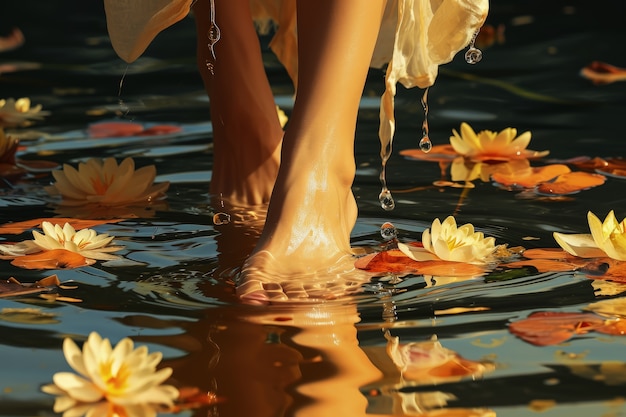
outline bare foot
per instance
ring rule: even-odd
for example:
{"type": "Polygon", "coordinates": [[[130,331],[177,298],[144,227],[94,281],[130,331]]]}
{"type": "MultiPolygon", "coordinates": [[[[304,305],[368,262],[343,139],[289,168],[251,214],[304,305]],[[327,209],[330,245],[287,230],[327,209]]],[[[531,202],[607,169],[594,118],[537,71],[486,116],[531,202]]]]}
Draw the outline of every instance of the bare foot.
{"type": "Polygon", "coordinates": [[[350,246],[349,237],[357,215],[357,206],[349,186],[332,184],[337,181],[324,182],[325,175],[320,175],[320,169],[303,169],[307,174],[299,187],[292,181],[286,191],[280,176],[270,207],[271,213],[267,219],[265,229],[253,253],[244,264],[237,285],[237,294],[246,301],[268,302],[301,299],[332,299],[360,291],[361,285],[370,280],[371,276],[353,267],[355,259],[350,246]]]}

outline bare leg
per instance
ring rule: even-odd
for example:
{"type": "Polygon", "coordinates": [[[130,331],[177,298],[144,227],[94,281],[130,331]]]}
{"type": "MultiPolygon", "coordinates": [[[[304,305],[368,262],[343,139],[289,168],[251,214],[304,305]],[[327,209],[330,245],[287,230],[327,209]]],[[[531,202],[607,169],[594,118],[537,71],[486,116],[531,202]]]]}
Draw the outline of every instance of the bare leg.
{"type": "Polygon", "coordinates": [[[346,274],[354,269],[350,245],[350,232],[356,220],[357,208],[351,188],[355,173],[354,138],[358,108],[384,8],[385,0],[298,0],[298,89],[293,111],[283,142],[282,162],[274,191],[271,198],[266,225],[255,250],[243,268],[238,293],[243,298],[265,300],[280,300],[289,298],[340,295],[359,286],[366,278],[346,274]]]}
{"type": "Polygon", "coordinates": [[[237,0],[215,1],[217,25],[221,28],[221,38],[215,46],[216,60],[212,59],[207,45],[210,20],[209,0],[198,0],[194,6],[198,39],[198,66],[210,99],[210,107],[214,139],[213,175],[210,189],[212,195],[228,199],[234,204],[253,204],[268,203],[279,166],[280,146],[283,134],[277,114],[274,99],[263,65],[258,38],[249,9],[249,0],[237,0]],[[213,74],[207,69],[207,61],[214,65],[213,74]]]}

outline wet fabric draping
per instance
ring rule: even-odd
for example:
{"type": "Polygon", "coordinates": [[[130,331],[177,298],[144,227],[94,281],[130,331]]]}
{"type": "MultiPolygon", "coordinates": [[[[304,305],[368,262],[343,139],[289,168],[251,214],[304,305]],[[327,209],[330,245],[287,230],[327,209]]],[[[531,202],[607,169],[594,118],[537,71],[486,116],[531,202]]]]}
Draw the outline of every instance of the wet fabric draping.
{"type": "MultiPolygon", "coordinates": [[[[407,88],[426,88],[433,84],[437,76],[439,66],[451,61],[456,53],[469,44],[474,34],[483,24],[488,12],[488,0],[387,0],[383,18],[380,26],[378,38],[371,64],[374,68],[385,68],[385,90],[381,98],[379,134],[383,151],[390,147],[395,131],[394,100],[398,82],[407,88]]],[[[113,47],[117,54],[127,62],[132,62],[142,55],[157,34],[186,16],[194,0],[104,0],[108,29],[113,47]]],[[[250,0],[251,11],[260,34],[275,31],[270,46],[296,85],[298,69],[297,48],[296,0],[250,0]]]]}

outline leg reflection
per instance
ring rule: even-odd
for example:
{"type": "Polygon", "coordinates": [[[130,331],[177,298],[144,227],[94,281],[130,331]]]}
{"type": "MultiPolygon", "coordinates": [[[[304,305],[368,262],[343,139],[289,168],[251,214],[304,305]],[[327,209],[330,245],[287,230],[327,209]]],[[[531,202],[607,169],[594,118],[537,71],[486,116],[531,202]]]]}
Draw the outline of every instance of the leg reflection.
{"type": "Polygon", "coordinates": [[[172,336],[150,336],[134,338],[139,341],[163,344],[183,350],[186,354],[181,357],[164,361],[164,366],[173,367],[173,383],[180,387],[195,387],[202,391],[214,391],[222,401],[212,407],[195,410],[194,416],[240,417],[244,416],[267,417],[285,416],[294,417],[317,417],[327,415],[366,416],[367,401],[358,388],[381,377],[380,372],[372,364],[359,346],[355,324],[359,320],[355,305],[311,304],[267,307],[230,306],[208,310],[202,318],[194,322],[169,322],[138,316],[125,319],[128,324],[150,327],[181,327],[185,332],[172,336]]]}

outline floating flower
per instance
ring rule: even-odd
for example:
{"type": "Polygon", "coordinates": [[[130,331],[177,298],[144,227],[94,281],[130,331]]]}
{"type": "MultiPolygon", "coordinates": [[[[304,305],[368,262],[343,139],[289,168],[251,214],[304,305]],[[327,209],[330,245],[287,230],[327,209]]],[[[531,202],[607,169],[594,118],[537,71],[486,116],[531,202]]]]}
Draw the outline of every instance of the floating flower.
{"type": "Polygon", "coordinates": [[[437,383],[455,381],[465,377],[478,377],[495,368],[493,364],[477,362],[465,359],[453,351],[442,346],[434,334],[429,341],[413,342],[401,345],[399,338],[392,336],[388,331],[384,333],[387,340],[386,352],[401,373],[404,378],[422,383],[437,383]]]}
{"type": "Polygon", "coordinates": [[[12,245],[0,245],[0,253],[9,256],[20,256],[37,253],[42,251],[63,250],[79,254],[88,259],[103,260],[113,260],[120,258],[109,253],[121,250],[123,246],[108,246],[114,237],[107,234],[99,234],[91,229],[82,229],[77,232],[71,224],[67,223],[62,227],[58,224],[54,224],[44,221],[42,224],[43,234],[37,231],[33,231],[34,240],[25,241],[12,245]]]}
{"type": "Polygon", "coordinates": [[[554,232],[553,235],[557,243],[566,251],[572,255],[585,258],[602,257],[607,256],[615,260],[626,261],[626,219],[618,222],[612,209],[603,222],[591,212],[588,212],[588,221],[591,234],[566,234],[554,232]]]}
{"type": "Polygon", "coordinates": [[[453,216],[448,216],[443,223],[438,219],[434,220],[430,229],[424,231],[422,237],[423,248],[401,244],[397,245],[404,254],[417,261],[439,260],[478,264],[486,263],[490,261],[495,250],[495,238],[491,237],[485,238],[483,232],[476,232],[472,224],[466,224],[458,227],[453,216]]]}
{"type": "Polygon", "coordinates": [[[141,203],[148,203],[164,197],[166,191],[169,186],[169,182],[153,185],[156,174],[156,168],[152,165],[143,167],[136,170],[133,158],[125,158],[119,165],[114,158],[107,158],[103,160],[98,158],[92,158],[83,163],[79,163],[78,170],[65,163],[62,170],[54,171],[52,173],[57,182],[45,189],[50,195],[60,194],[63,199],[61,204],[75,206],[89,204],[97,204],[103,206],[123,206],[141,203]]]}
{"type": "Polygon", "coordinates": [[[31,102],[29,98],[21,98],[17,100],[11,98],[7,99],[0,99],[0,126],[7,127],[23,126],[30,124],[31,120],[42,120],[46,116],[50,113],[46,111],[41,111],[42,105],[37,105],[31,108],[31,102]]]}
{"type": "Polygon", "coordinates": [[[124,248],[120,246],[108,246],[114,237],[107,234],[97,234],[97,232],[91,229],[82,229],[77,232],[69,223],[65,223],[63,227],[57,224],[53,224],[49,222],[42,222],[43,234],[33,230],[34,243],[43,250],[63,249],[80,254],[89,259],[104,260],[109,260],[118,259],[118,256],[109,254],[109,252],[114,252],[124,248]]]}
{"type": "Polygon", "coordinates": [[[129,415],[145,415],[143,414],[132,414],[108,413],[112,411],[121,411],[144,410],[151,411],[147,416],[154,415],[155,407],[160,406],[172,407],[180,392],[175,387],[161,384],[172,374],[172,368],[155,369],[163,357],[159,351],[148,354],[147,346],[142,346],[135,349],[131,338],[123,338],[113,349],[109,340],[92,331],[81,350],[69,337],[64,340],[63,349],[67,362],[79,375],[69,372],[58,372],[53,377],[53,383],[42,387],[43,392],[57,396],[54,406],[54,412],[64,412],[69,415],[77,416],[90,410],[99,410],[105,413],[87,414],[102,416],[129,415]]]}
{"type": "Polygon", "coordinates": [[[545,151],[539,152],[526,149],[531,139],[531,133],[528,131],[518,136],[516,128],[507,128],[499,132],[484,130],[477,133],[466,123],[462,122],[460,130],[460,134],[453,128],[453,136],[450,137],[450,143],[455,151],[460,155],[475,161],[507,161],[512,159],[531,158],[538,158],[547,155],[550,151],[545,151]]]}

